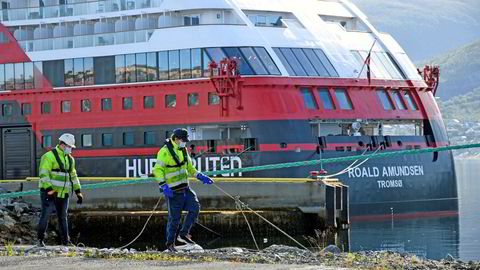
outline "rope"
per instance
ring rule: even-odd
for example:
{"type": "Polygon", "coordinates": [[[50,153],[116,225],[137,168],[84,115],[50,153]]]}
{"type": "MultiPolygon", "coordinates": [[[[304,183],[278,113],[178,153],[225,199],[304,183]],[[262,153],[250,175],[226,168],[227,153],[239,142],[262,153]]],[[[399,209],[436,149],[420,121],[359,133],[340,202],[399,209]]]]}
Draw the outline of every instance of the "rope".
{"type": "Polygon", "coordinates": [[[235,199],[236,209],[240,211],[242,214],[245,220],[251,235],[255,245],[258,251],[260,251],[259,247],[256,241],[253,231],[247,218],[245,214],[244,213],[242,203],[241,205],[239,197],[238,195],[235,199]]]}

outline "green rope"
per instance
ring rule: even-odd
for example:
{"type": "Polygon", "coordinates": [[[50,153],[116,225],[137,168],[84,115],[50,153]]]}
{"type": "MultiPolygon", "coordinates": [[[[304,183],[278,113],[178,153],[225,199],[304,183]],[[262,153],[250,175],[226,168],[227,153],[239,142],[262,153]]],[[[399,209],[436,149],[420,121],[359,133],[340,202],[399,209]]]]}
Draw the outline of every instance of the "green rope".
{"type": "MultiPolygon", "coordinates": [[[[246,172],[277,169],[295,167],[315,165],[325,163],[331,163],[374,158],[382,158],[396,155],[413,154],[447,151],[453,150],[473,148],[480,148],[480,144],[469,144],[465,145],[461,145],[435,148],[430,148],[411,150],[407,150],[366,155],[360,155],[316,160],[293,162],[258,166],[243,168],[228,170],[203,172],[207,175],[216,175],[242,172],[246,172]]],[[[146,179],[134,180],[126,180],[110,182],[106,182],[84,185],[83,188],[88,189],[101,188],[105,188],[117,186],[148,183],[155,180],[155,178],[144,178],[146,179]]],[[[6,193],[0,194],[0,198],[9,198],[23,196],[31,196],[39,193],[39,190],[30,190],[30,191],[6,193]]]]}

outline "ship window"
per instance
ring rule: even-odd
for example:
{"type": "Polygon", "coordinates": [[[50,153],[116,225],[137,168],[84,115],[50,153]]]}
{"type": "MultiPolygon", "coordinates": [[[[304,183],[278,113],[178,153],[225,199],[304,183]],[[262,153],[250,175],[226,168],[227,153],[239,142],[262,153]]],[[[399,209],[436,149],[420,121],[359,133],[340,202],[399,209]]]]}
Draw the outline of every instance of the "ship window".
{"type": "Polygon", "coordinates": [[[169,55],[169,79],[179,79],[180,77],[180,62],[179,64],[180,59],[179,52],[178,50],[168,51],[169,55]]]}
{"type": "Polygon", "coordinates": [[[154,108],[155,102],[155,100],[153,96],[144,96],[144,107],[145,109],[149,109],[154,108]]]}
{"type": "Polygon", "coordinates": [[[326,88],[318,88],[317,90],[323,105],[323,109],[327,110],[331,110],[335,109],[335,107],[333,103],[333,101],[328,89],[326,88]]]}
{"type": "Polygon", "coordinates": [[[102,111],[111,111],[112,109],[112,99],[110,98],[105,98],[101,99],[101,106],[102,111]]]}
{"type": "Polygon", "coordinates": [[[412,108],[414,110],[418,110],[418,108],[411,94],[407,91],[403,91],[404,96],[408,103],[411,109],[412,108]]]}
{"type": "Polygon", "coordinates": [[[380,75],[378,77],[385,79],[389,79],[393,78],[391,76],[384,65],[383,64],[378,57],[377,53],[373,52],[371,54],[371,66],[375,67],[377,68],[380,75]]]}
{"type": "Polygon", "coordinates": [[[128,83],[135,82],[137,81],[136,74],[136,64],[135,54],[128,54],[126,55],[125,56],[125,62],[126,78],[126,82],[128,83]]]}
{"type": "Polygon", "coordinates": [[[14,64],[5,64],[5,89],[8,90],[14,90],[15,88],[15,83],[14,78],[15,80],[14,73],[14,64]]]}
{"type": "Polygon", "coordinates": [[[385,52],[378,52],[377,55],[379,60],[380,60],[387,70],[392,78],[397,79],[403,79],[402,75],[401,74],[391,61],[390,59],[385,52]]]}
{"type": "Polygon", "coordinates": [[[1,64],[0,65],[0,91],[6,90],[5,89],[5,65],[1,64]]]}
{"type": "Polygon", "coordinates": [[[92,142],[92,135],[90,134],[82,134],[82,146],[85,147],[91,147],[93,145],[92,142]]]}
{"type": "Polygon", "coordinates": [[[114,84],[116,81],[116,74],[115,57],[113,56],[109,56],[105,57],[95,57],[94,60],[94,80],[95,84],[114,84]]]}
{"type": "Polygon", "coordinates": [[[279,70],[273,61],[268,53],[265,48],[261,47],[255,47],[254,49],[257,54],[267,69],[270,75],[281,75],[280,71],[279,70]]]}
{"type": "Polygon", "coordinates": [[[185,50],[180,50],[180,65],[181,79],[188,79],[192,78],[191,64],[191,60],[190,49],[183,49],[185,50]]]}
{"type": "Polygon", "coordinates": [[[208,95],[208,105],[216,105],[220,104],[220,97],[216,94],[218,93],[213,92],[209,92],[208,95]]]}
{"type": "Polygon", "coordinates": [[[392,104],[385,90],[383,89],[379,89],[375,92],[377,92],[377,96],[378,96],[382,104],[384,109],[387,110],[392,110],[393,108],[392,104]]]}
{"type": "Polygon", "coordinates": [[[34,80],[35,88],[41,88],[44,86],[45,82],[45,78],[43,74],[43,63],[40,61],[36,61],[38,62],[33,62],[35,72],[34,73],[34,80]]]}
{"type": "Polygon", "coordinates": [[[322,63],[318,58],[316,54],[313,49],[303,49],[303,51],[308,59],[310,61],[317,72],[319,76],[324,77],[329,77],[329,74],[325,67],[322,63]]]}
{"type": "Polygon", "coordinates": [[[125,63],[125,55],[116,55],[115,58],[115,69],[116,79],[116,83],[124,83],[126,82],[125,63]]]}
{"type": "Polygon", "coordinates": [[[341,109],[348,110],[352,110],[352,104],[350,99],[347,94],[346,90],[341,88],[337,88],[335,92],[337,101],[340,108],[341,109]]]}
{"type": "Polygon", "coordinates": [[[199,104],[199,94],[197,93],[189,93],[188,96],[188,106],[198,106],[199,104]]]}
{"type": "Polygon", "coordinates": [[[209,76],[208,69],[210,62],[212,61],[206,50],[207,49],[202,49],[203,53],[202,65],[203,69],[203,77],[207,77],[209,76]]]}
{"type": "Polygon", "coordinates": [[[22,63],[15,63],[15,88],[16,90],[20,90],[25,88],[24,81],[24,64],[22,63]]]}
{"type": "Polygon", "coordinates": [[[150,52],[152,53],[147,53],[147,80],[150,81],[154,81],[158,80],[157,65],[157,54],[154,52],[150,52]]]}
{"type": "Polygon", "coordinates": [[[244,151],[255,151],[259,150],[258,147],[258,143],[256,138],[245,138],[244,141],[244,151]]]}
{"type": "Polygon", "coordinates": [[[254,51],[251,47],[243,47],[245,48],[240,48],[241,52],[245,55],[245,57],[252,67],[257,75],[267,75],[269,74],[258,57],[254,51]]]}
{"type": "Polygon", "coordinates": [[[290,76],[294,76],[295,74],[294,70],[292,68],[289,64],[285,57],[283,55],[279,48],[273,48],[273,49],[279,58],[290,76]]]}
{"type": "Polygon", "coordinates": [[[290,48],[280,48],[280,49],[283,54],[285,58],[288,62],[294,71],[294,75],[297,76],[305,76],[307,75],[300,63],[293,53],[290,48]]]}
{"type": "Polygon", "coordinates": [[[43,114],[47,114],[51,113],[51,103],[49,102],[42,102],[41,105],[41,113],[43,114]]]}
{"type": "Polygon", "coordinates": [[[13,106],[10,104],[3,104],[2,109],[2,115],[5,116],[12,116],[13,112],[13,106]]]}
{"type": "Polygon", "coordinates": [[[102,134],[102,145],[105,146],[109,146],[113,145],[113,134],[109,133],[106,133],[102,134]]]}
{"type": "Polygon", "coordinates": [[[84,58],[84,84],[87,85],[93,85],[95,84],[94,77],[95,77],[94,72],[94,61],[92,57],[88,57],[90,58],[84,58]]]}
{"type": "Polygon", "coordinates": [[[325,54],[321,49],[314,49],[315,52],[319,59],[327,70],[331,78],[332,77],[339,77],[339,76],[332,64],[325,54]]]}
{"type": "Polygon", "coordinates": [[[62,113],[66,113],[71,112],[71,101],[61,101],[61,111],[62,113]]]}
{"type": "Polygon", "coordinates": [[[406,110],[406,107],[402,99],[400,94],[397,90],[393,90],[392,93],[392,95],[394,98],[396,106],[396,108],[402,110],[406,110]]]}
{"type": "Polygon", "coordinates": [[[73,63],[73,59],[65,59],[64,62],[64,85],[68,87],[69,86],[74,86],[74,78],[73,63]]]}
{"type": "Polygon", "coordinates": [[[3,44],[8,43],[9,40],[8,40],[7,36],[5,36],[4,32],[0,32],[0,44],[3,44]]]}
{"type": "MultiPolygon", "coordinates": [[[[218,65],[222,59],[223,60],[226,56],[221,48],[207,48],[206,50],[208,54],[209,55],[211,60],[214,60],[218,65]]],[[[207,68],[208,70],[208,66],[207,64],[207,68]]]]}
{"type": "Polygon", "coordinates": [[[84,85],[84,59],[82,58],[78,58],[74,59],[74,83],[76,86],[80,86],[84,85]]]}
{"type": "Polygon", "coordinates": [[[92,109],[92,104],[90,100],[88,99],[84,99],[86,100],[81,100],[81,111],[84,112],[90,112],[92,109]]]}
{"type": "Polygon", "coordinates": [[[146,131],[148,132],[144,132],[144,144],[147,145],[155,145],[156,141],[156,136],[155,132],[151,131],[146,131]]]}
{"type": "Polygon", "coordinates": [[[306,72],[308,76],[318,76],[318,75],[315,69],[309,60],[304,53],[302,49],[296,48],[292,48],[292,51],[296,57],[299,61],[303,68],[306,72]]]}
{"type": "Polygon", "coordinates": [[[201,50],[202,49],[192,49],[191,52],[192,73],[192,75],[193,78],[198,78],[202,77],[202,62],[201,55],[202,57],[201,50]]]}
{"type": "Polygon", "coordinates": [[[229,58],[236,58],[237,63],[237,67],[241,75],[253,75],[255,74],[249,64],[245,59],[242,54],[238,48],[230,47],[226,48],[223,48],[225,52],[229,58]]]}
{"type": "Polygon", "coordinates": [[[32,111],[32,107],[30,103],[23,103],[22,106],[22,115],[31,115],[32,111]]]}
{"type": "Polygon", "coordinates": [[[134,136],[133,132],[126,132],[124,133],[123,134],[123,145],[133,145],[134,143],[134,136]]]}
{"type": "Polygon", "coordinates": [[[48,148],[52,147],[52,136],[50,135],[46,135],[42,137],[42,144],[43,148],[48,148]]]}
{"type": "Polygon", "coordinates": [[[146,53],[137,53],[136,56],[136,81],[138,82],[142,82],[147,81],[147,73],[146,66],[147,64],[146,53]]]}
{"type": "Polygon", "coordinates": [[[124,97],[123,100],[123,110],[131,110],[133,106],[133,104],[132,97],[124,97]]]}
{"type": "Polygon", "coordinates": [[[169,108],[173,108],[176,107],[176,95],[165,95],[165,107],[169,108]]]}
{"type": "Polygon", "coordinates": [[[166,51],[161,51],[163,52],[158,52],[158,56],[159,74],[159,80],[168,80],[169,76],[169,69],[168,56],[168,52],[166,51]]]}
{"type": "MultiPolygon", "coordinates": [[[[34,87],[33,62],[25,62],[24,65],[25,73],[24,71],[25,85],[25,89],[33,89],[34,87]]],[[[1,85],[1,81],[0,83],[1,85]]]]}
{"type": "Polygon", "coordinates": [[[300,90],[303,96],[304,102],[307,109],[318,109],[318,107],[315,101],[311,91],[309,88],[301,88],[300,90]]]}

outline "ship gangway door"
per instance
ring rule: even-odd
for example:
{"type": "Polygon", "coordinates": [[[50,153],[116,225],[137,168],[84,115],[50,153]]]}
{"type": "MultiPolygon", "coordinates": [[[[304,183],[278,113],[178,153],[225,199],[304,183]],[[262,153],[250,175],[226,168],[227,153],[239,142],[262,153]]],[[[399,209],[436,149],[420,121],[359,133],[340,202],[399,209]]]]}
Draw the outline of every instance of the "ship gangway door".
{"type": "Polygon", "coordinates": [[[1,164],[2,168],[2,179],[24,179],[35,174],[35,168],[33,148],[33,141],[32,132],[30,127],[16,127],[12,128],[2,128],[2,138],[1,142],[2,156],[2,160],[1,164]]]}

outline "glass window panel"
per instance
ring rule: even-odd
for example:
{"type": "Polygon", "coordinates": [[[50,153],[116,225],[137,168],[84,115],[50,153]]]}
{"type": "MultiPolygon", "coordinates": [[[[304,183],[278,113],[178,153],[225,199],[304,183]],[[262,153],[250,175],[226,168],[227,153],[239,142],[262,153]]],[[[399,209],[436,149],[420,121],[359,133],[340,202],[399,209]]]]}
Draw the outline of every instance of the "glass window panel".
{"type": "Polygon", "coordinates": [[[123,109],[126,110],[131,110],[133,107],[133,102],[132,97],[124,97],[123,100],[123,109]]]}
{"type": "Polygon", "coordinates": [[[381,75],[383,79],[391,79],[392,77],[386,68],[383,64],[383,63],[379,58],[377,54],[378,53],[372,52],[371,54],[372,60],[379,70],[382,75],[381,75]]]}
{"type": "Polygon", "coordinates": [[[318,88],[317,90],[323,105],[323,109],[327,110],[331,110],[335,109],[335,107],[333,103],[333,101],[328,89],[326,88],[318,88]]]}
{"type": "Polygon", "coordinates": [[[403,91],[404,97],[407,101],[411,109],[412,108],[414,110],[418,110],[418,108],[415,101],[414,100],[411,94],[407,91],[403,91]]]}
{"type": "Polygon", "coordinates": [[[5,89],[8,90],[13,90],[15,89],[15,85],[14,68],[14,64],[5,64],[5,89]]]}
{"type": "Polygon", "coordinates": [[[84,58],[84,84],[87,85],[93,85],[95,84],[94,77],[95,77],[94,72],[94,61],[92,57],[88,57],[90,58],[84,58]]]}
{"type": "Polygon", "coordinates": [[[102,134],[102,145],[105,146],[112,146],[113,144],[113,134],[109,133],[106,133],[102,134]]]}
{"type": "Polygon", "coordinates": [[[163,52],[158,52],[159,74],[159,80],[168,80],[169,76],[169,71],[168,52],[166,51],[161,51],[163,52]]]}
{"type": "Polygon", "coordinates": [[[61,111],[62,113],[66,113],[71,112],[71,101],[61,101],[61,111]]]}
{"type": "Polygon", "coordinates": [[[154,108],[155,100],[153,96],[145,96],[144,99],[144,107],[145,109],[149,109],[154,108]]]}
{"type": "Polygon", "coordinates": [[[305,105],[307,108],[308,109],[318,109],[318,107],[315,101],[312,93],[310,89],[308,88],[301,88],[300,90],[303,96],[305,105]]]}
{"type": "Polygon", "coordinates": [[[183,49],[185,50],[180,50],[180,65],[181,79],[188,79],[192,78],[191,64],[191,60],[190,49],[183,49]]]}
{"type": "Polygon", "coordinates": [[[253,70],[250,66],[248,62],[247,62],[238,48],[234,48],[231,47],[227,48],[223,48],[228,57],[237,59],[237,66],[241,75],[253,75],[255,74],[253,70]]]}
{"type": "Polygon", "coordinates": [[[388,96],[384,89],[379,89],[375,92],[377,92],[377,96],[378,96],[381,102],[384,109],[387,110],[392,110],[393,108],[393,107],[389,98],[388,97],[388,96]]]}
{"type": "Polygon", "coordinates": [[[351,51],[354,57],[357,61],[359,65],[358,73],[362,72],[361,73],[361,75],[357,78],[367,78],[367,68],[365,64],[365,61],[359,51],[351,51]]]}
{"type": "Polygon", "coordinates": [[[198,106],[199,104],[199,94],[197,93],[189,93],[188,96],[188,106],[198,106]]]}
{"type": "Polygon", "coordinates": [[[147,53],[147,80],[150,81],[154,81],[158,80],[158,76],[157,59],[157,53],[155,52],[150,52],[152,53],[147,53]]]}
{"type": "Polygon", "coordinates": [[[125,55],[116,55],[115,58],[115,69],[116,79],[116,83],[124,83],[126,82],[126,78],[125,59],[125,55]]]}
{"type": "Polygon", "coordinates": [[[41,105],[41,113],[43,114],[47,114],[51,113],[51,103],[49,102],[42,102],[41,105]]]}
{"type": "Polygon", "coordinates": [[[347,94],[346,90],[341,88],[337,88],[335,91],[337,101],[340,108],[341,109],[348,110],[352,110],[352,104],[350,99],[347,94]]]}
{"type": "Polygon", "coordinates": [[[39,88],[46,87],[46,83],[45,78],[43,72],[43,62],[36,61],[38,62],[34,62],[34,78],[35,88],[39,88]]]}
{"type": "Polygon", "coordinates": [[[25,89],[24,78],[24,64],[22,63],[15,63],[15,88],[16,90],[20,90],[25,89]]]}
{"type": "Polygon", "coordinates": [[[203,77],[207,77],[209,76],[208,72],[208,68],[210,63],[212,60],[208,54],[206,50],[207,49],[202,49],[203,51],[203,77]]]}
{"type": "Polygon", "coordinates": [[[220,104],[220,97],[216,94],[218,93],[213,92],[209,92],[208,95],[208,105],[216,105],[220,104]]]}
{"type": "Polygon", "coordinates": [[[50,135],[45,135],[44,137],[43,135],[42,142],[43,148],[47,148],[52,147],[52,136],[50,135]]]}
{"type": "Polygon", "coordinates": [[[64,76],[65,82],[64,80],[64,85],[68,87],[69,86],[74,86],[74,64],[73,59],[65,59],[64,62],[64,76]]]}
{"type": "Polygon", "coordinates": [[[240,48],[241,52],[245,55],[245,57],[254,70],[257,75],[267,75],[269,74],[258,57],[254,51],[251,47],[242,47],[244,48],[240,48]]]}
{"type": "Polygon", "coordinates": [[[0,65],[0,91],[6,90],[5,89],[5,65],[1,64],[0,65]]]}
{"type": "Polygon", "coordinates": [[[13,106],[10,104],[3,104],[2,108],[2,112],[3,116],[12,116],[13,112],[13,106]]]}
{"type": "Polygon", "coordinates": [[[82,146],[85,147],[91,147],[93,145],[92,140],[92,135],[90,134],[82,134],[82,146]]]}
{"type": "Polygon", "coordinates": [[[78,58],[74,59],[74,83],[76,86],[80,86],[84,85],[84,59],[82,58],[78,58]]]}
{"type": "Polygon", "coordinates": [[[125,57],[126,77],[126,82],[128,83],[132,82],[136,82],[136,59],[135,54],[126,54],[125,57]]]}
{"type": "Polygon", "coordinates": [[[108,56],[106,57],[95,57],[94,60],[94,80],[95,84],[112,84],[116,83],[116,79],[115,56],[108,56]]]}
{"type": "Polygon", "coordinates": [[[382,52],[377,52],[379,53],[375,53],[380,61],[381,61],[383,65],[386,69],[391,77],[391,78],[396,79],[402,79],[402,76],[391,62],[389,58],[387,57],[386,53],[382,52]]]}
{"type": "Polygon", "coordinates": [[[32,111],[32,107],[30,103],[23,103],[22,106],[22,115],[31,115],[32,111]]]}
{"type": "Polygon", "coordinates": [[[102,101],[101,105],[102,109],[102,111],[111,111],[112,109],[112,99],[110,98],[103,98],[102,101]]]}
{"type": "Polygon", "coordinates": [[[202,58],[201,49],[197,48],[199,49],[192,49],[191,52],[192,72],[192,77],[194,78],[198,78],[202,77],[202,58]]]}
{"type": "Polygon", "coordinates": [[[88,99],[84,99],[86,100],[81,100],[81,111],[84,112],[90,112],[92,109],[92,104],[90,100],[88,99]]]}
{"type": "Polygon", "coordinates": [[[297,59],[293,53],[290,48],[280,48],[280,49],[287,61],[290,65],[294,71],[294,75],[299,76],[304,76],[308,75],[306,73],[297,59]]]}
{"type": "MultiPolygon", "coordinates": [[[[223,52],[221,48],[207,48],[206,50],[208,54],[210,57],[210,59],[214,60],[217,64],[226,57],[225,53],[223,52]]],[[[207,68],[208,70],[208,65],[207,68]]]]}
{"type": "Polygon", "coordinates": [[[296,57],[299,61],[303,68],[306,72],[308,76],[318,76],[318,75],[315,69],[309,60],[304,53],[302,49],[296,48],[292,48],[292,51],[296,57]]]}
{"type": "Polygon", "coordinates": [[[176,107],[176,95],[165,95],[165,107],[169,108],[173,108],[176,107]]]}
{"type": "Polygon", "coordinates": [[[319,59],[327,70],[331,78],[332,77],[339,77],[339,76],[332,64],[325,54],[321,49],[316,49],[314,50],[319,59]]]}
{"type": "Polygon", "coordinates": [[[397,62],[391,55],[390,53],[384,53],[384,55],[394,67],[396,71],[400,74],[401,78],[406,79],[407,79],[407,77],[404,72],[399,66],[397,62]]]}
{"type": "Polygon", "coordinates": [[[147,145],[155,145],[156,141],[156,136],[155,132],[151,131],[146,131],[148,132],[144,132],[144,144],[147,145]]]}
{"type": "Polygon", "coordinates": [[[147,66],[146,53],[140,53],[136,54],[136,81],[138,82],[142,82],[147,81],[147,69],[146,71],[147,66]]]}
{"type": "MultiPolygon", "coordinates": [[[[33,66],[33,62],[25,62],[24,65],[25,88],[26,89],[33,89],[34,87],[34,83],[33,66]]],[[[0,83],[1,85],[1,81],[0,83]]]]}
{"type": "Polygon", "coordinates": [[[178,50],[168,51],[169,55],[169,79],[179,79],[180,77],[180,65],[179,61],[180,61],[179,55],[179,51],[178,50]]]}
{"type": "Polygon", "coordinates": [[[288,62],[279,48],[273,48],[275,52],[281,61],[283,65],[287,71],[289,76],[295,76],[295,73],[293,69],[288,62]]]}
{"type": "Polygon", "coordinates": [[[134,136],[133,132],[127,132],[123,133],[123,145],[134,145],[134,136]]]}
{"type": "Polygon", "coordinates": [[[402,110],[406,110],[405,104],[404,103],[399,92],[397,90],[393,90],[392,93],[392,95],[395,100],[396,108],[402,110]]]}
{"type": "MultiPolygon", "coordinates": [[[[370,62],[371,78],[382,78],[382,74],[378,67],[373,59],[371,59],[370,62]]],[[[364,51],[359,51],[360,55],[361,55],[364,62],[368,55],[368,52],[364,51]]],[[[364,69],[368,71],[366,63],[364,69]]]]}
{"type": "Polygon", "coordinates": [[[281,75],[280,71],[279,70],[272,59],[268,53],[265,48],[261,47],[255,47],[254,49],[260,59],[260,62],[261,60],[268,71],[270,75],[281,75]]]}
{"type": "Polygon", "coordinates": [[[313,49],[303,49],[303,51],[308,59],[312,64],[319,76],[324,77],[329,77],[329,74],[325,67],[322,63],[318,58],[313,49]]]}

